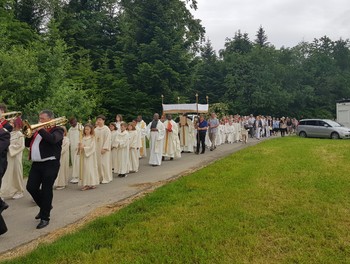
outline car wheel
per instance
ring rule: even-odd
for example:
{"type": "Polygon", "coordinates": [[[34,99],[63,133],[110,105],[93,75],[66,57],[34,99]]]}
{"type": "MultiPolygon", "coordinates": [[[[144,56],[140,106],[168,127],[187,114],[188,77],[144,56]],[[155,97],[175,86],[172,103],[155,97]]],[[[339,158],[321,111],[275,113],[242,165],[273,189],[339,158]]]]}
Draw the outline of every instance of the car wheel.
{"type": "Polygon", "coordinates": [[[300,138],[301,137],[306,138],[307,136],[306,132],[302,131],[299,133],[300,138]]]}
{"type": "Polygon", "coordinates": [[[339,139],[340,137],[338,133],[334,132],[331,134],[331,139],[339,139]]]}

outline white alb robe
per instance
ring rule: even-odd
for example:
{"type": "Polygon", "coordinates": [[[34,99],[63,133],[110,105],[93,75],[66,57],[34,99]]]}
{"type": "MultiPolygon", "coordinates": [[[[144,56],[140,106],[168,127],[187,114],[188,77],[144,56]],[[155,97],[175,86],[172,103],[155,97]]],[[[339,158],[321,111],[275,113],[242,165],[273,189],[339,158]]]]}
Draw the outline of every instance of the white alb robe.
{"type": "Polygon", "coordinates": [[[184,126],[179,125],[180,143],[180,144],[182,151],[187,152],[194,152],[195,140],[195,131],[193,123],[191,119],[187,118],[186,121],[186,125],[184,126]]]}
{"type": "Polygon", "coordinates": [[[68,131],[67,136],[69,140],[70,144],[70,150],[71,164],[73,165],[75,155],[76,155],[79,142],[82,137],[83,127],[80,123],[76,123],[78,124],[74,127],[70,127],[68,131]]]}
{"type": "Polygon", "coordinates": [[[146,144],[146,142],[147,126],[146,123],[142,120],[136,124],[140,132],[140,145],[138,146],[139,148],[139,156],[142,157],[147,157],[146,144]]]}
{"type": "Polygon", "coordinates": [[[237,142],[241,139],[241,124],[239,122],[235,122],[234,124],[233,122],[234,128],[234,141],[237,142]]]}
{"type": "Polygon", "coordinates": [[[162,123],[159,119],[156,127],[159,131],[151,131],[151,128],[152,122],[149,123],[147,127],[147,136],[150,142],[150,155],[149,164],[152,165],[161,165],[163,150],[163,145],[165,133],[165,127],[163,123],[162,123]]]}
{"type": "Polygon", "coordinates": [[[234,142],[234,134],[235,132],[233,124],[231,124],[227,123],[225,126],[227,137],[228,144],[229,142],[230,144],[234,142]]]}
{"type": "Polygon", "coordinates": [[[123,131],[118,131],[114,141],[113,142],[111,146],[117,150],[117,155],[118,159],[115,162],[116,166],[113,171],[117,174],[125,174],[129,172],[129,134],[127,130],[123,131]]]}
{"type": "Polygon", "coordinates": [[[100,181],[99,177],[97,161],[96,149],[96,145],[95,138],[91,136],[83,136],[82,141],[83,149],[80,155],[78,150],[76,156],[75,154],[75,159],[73,167],[73,176],[79,179],[79,185],[84,186],[94,186],[98,185],[100,181]]]}
{"type": "Polygon", "coordinates": [[[174,158],[176,155],[177,148],[178,130],[178,125],[172,120],[166,120],[164,123],[164,125],[166,130],[164,139],[163,150],[163,156],[166,157],[174,158]],[[168,129],[169,127],[169,131],[168,129]]]}
{"type": "Polygon", "coordinates": [[[54,186],[60,186],[60,187],[68,185],[69,175],[69,148],[70,144],[69,139],[68,137],[64,136],[62,143],[62,147],[60,161],[60,166],[59,170],[58,175],[55,181],[54,186]]]}
{"type": "Polygon", "coordinates": [[[0,197],[11,198],[16,194],[23,194],[24,190],[23,174],[23,170],[22,161],[23,151],[25,147],[23,134],[19,131],[12,131],[11,136],[9,149],[7,155],[8,166],[2,180],[2,184],[0,193],[0,197]]]}
{"type": "Polygon", "coordinates": [[[112,181],[113,179],[112,171],[111,164],[112,166],[111,157],[111,133],[109,128],[105,125],[104,126],[95,128],[96,152],[99,177],[101,183],[108,183],[112,181]],[[106,151],[103,155],[101,152],[103,148],[106,151]]]}
{"type": "MultiPolygon", "coordinates": [[[[117,150],[115,148],[111,147],[111,164],[113,172],[114,170],[114,169],[117,165],[116,166],[117,156],[117,150]]],[[[113,143],[117,135],[117,130],[113,130],[112,132],[111,130],[111,146],[112,146],[113,143]]]]}
{"type": "Polygon", "coordinates": [[[226,142],[225,126],[226,125],[221,124],[220,126],[219,124],[219,132],[221,136],[221,144],[225,144],[226,142]]]}
{"type": "Polygon", "coordinates": [[[139,144],[138,139],[139,134],[137,130],[132,130],[130,131],[129,132],[129,172],[137,172],[139,168],[139,155],[138,150],[139,144]]]}

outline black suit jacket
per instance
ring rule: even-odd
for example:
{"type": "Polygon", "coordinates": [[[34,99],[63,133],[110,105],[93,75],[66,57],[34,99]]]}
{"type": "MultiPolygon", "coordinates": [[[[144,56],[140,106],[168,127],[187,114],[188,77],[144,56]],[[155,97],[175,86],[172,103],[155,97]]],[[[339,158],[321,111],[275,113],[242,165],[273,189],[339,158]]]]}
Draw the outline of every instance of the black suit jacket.
{"type": "MultiPolygon", "coordinates": [[[[39,149],[42,160],[43,159],[54,156],[57,160],[60,160],[61,154],[63,137],[64,135],[64,131],[62,127],[57,126],[52,128],[48,131],[44,129],[39,130],[38,134],[42,137],[42,139],[39,145],[39,149]]],[[[30,148],[31,143],[34,139],[34,137],[30,137],[32,138],[27,138],[25,141],[25,145],[30,148]]]]}
{"type": "Polygon", "coordinates": [[[0,187],[1,185],[1,179],[5,172],[7,167],[7,154],[8,148],[10,144],[10,133],[4,129],[2,128],[0,128],[0,187]]]}

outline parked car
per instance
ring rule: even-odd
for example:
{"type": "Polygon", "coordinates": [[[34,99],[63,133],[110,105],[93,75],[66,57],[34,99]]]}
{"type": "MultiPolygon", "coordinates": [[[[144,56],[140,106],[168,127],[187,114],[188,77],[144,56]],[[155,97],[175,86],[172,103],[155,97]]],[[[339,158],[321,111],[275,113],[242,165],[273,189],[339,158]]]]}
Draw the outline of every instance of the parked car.
{"type": "Polygon", "coordinates": [[[296,130],[297,134],[301,137],[307,137],[330,138],[335,139],[344,138],[350,138],[350,128],[345,127],[342,125],[332,120],[326,119],[304,119],[299,122],[296,130]]]}

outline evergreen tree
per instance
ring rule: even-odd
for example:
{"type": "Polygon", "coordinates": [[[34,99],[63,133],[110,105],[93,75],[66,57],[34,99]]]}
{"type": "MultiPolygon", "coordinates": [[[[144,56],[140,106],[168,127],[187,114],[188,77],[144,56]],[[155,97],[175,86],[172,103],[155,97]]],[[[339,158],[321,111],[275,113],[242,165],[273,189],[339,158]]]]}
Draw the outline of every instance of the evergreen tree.
{"type": "Polygon", "coordinates": [[[255,44],[259,46],[260,47],[265,47],[269,45],[269,42],[267,42],[268,38],[265,32],[265,31],[261,25],[260,26],[258,30],[256,35],[255,44]]]}

